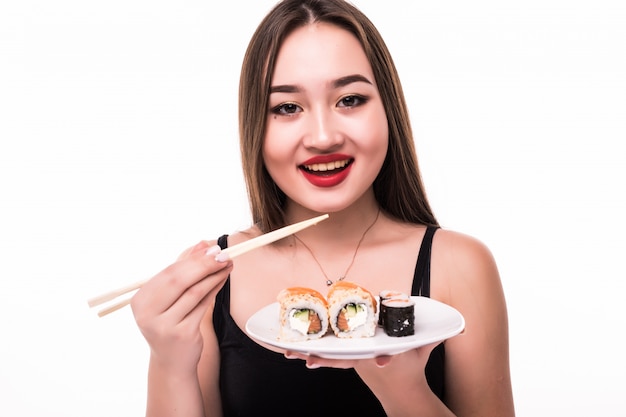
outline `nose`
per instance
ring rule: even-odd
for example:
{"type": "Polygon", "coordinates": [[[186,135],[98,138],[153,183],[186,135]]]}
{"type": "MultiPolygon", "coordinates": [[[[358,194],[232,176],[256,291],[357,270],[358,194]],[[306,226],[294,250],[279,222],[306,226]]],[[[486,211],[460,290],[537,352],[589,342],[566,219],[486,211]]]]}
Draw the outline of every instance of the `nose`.
{"type": "Polygon", "coordinates": [[[318,108],[313,111],[309,112],[308,129],[303,142],[306,147],[324,151],[334,150],[335,148],[340,147],[343,142],[343,135],[341,134],[339,121],[330,109],[318,108]]]}

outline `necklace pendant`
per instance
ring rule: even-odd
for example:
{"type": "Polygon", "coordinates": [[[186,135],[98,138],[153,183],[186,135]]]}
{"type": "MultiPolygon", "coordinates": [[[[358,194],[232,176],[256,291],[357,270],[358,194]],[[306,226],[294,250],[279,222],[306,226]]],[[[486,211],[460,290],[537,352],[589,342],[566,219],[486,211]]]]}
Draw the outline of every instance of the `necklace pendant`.
{"type": "MultiPolygon", "coordinates": [[[[350,263],[344,273],[344,275],[339,277],[336,282],[342,281],[346,278],[348,273],[352,267],[360,247],[367,233],[376,223],[380,214],[380,209],[379,209],[373,222],[366,228],[357,244],[351,259],[350,263]]],[[[299,241],[310,254],[322,273],[326,279],[326,285],[330,287],[333,283],[333,281],[329,279],[321,264],[313,252],[296,234],[292,234],[295,239],[294,246],[294,251],[296,251],[296,245],[299,241]]]]}

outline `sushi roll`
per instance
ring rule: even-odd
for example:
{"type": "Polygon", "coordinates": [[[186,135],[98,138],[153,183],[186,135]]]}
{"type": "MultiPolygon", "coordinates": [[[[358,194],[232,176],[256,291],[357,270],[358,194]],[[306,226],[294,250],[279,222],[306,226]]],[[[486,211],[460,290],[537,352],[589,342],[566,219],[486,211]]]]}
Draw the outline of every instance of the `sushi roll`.
{"type": "Polygon", "coordinates": [[[283,290],[278,294],[277,298],[279,305],[279,320],[280,326],[279,335],[279,339],[283,341],[301,341],[321,338],[328,330],[328,305],[323,295],[317,291],[313,289],[301,287],[291,287],[283,290]]]}
{"type": "Polygon", "coordinates": [[[333,284],[330,288],[327,296],[330,326],[336,337],[343,338],[352,338],[371,337],[375,334],[377,323],[377,302],[374,296],[367,290],[353,283],[344,281],[340,281],[333,284]]]}
{"type": "Polygon", "coordinates": [[[383,327],[383,323],[385,315],[385,305],[382,303],[386,300],[395,299],[406,300],[410,299],[408,295],[402,292],[394,290],[384,290],[379,293],[379,300],[380,309],[378,323],[379,327],[383,327]]]}
{"type": "Polygon", "coordinates": [[[381,312],[384,316],[382,320],[382,327],[387,335],[393,337],[400,337],[413,335],[415,332],[414,300],[408,299],[393,298],[382,301],[381,306],[381,312]]]}

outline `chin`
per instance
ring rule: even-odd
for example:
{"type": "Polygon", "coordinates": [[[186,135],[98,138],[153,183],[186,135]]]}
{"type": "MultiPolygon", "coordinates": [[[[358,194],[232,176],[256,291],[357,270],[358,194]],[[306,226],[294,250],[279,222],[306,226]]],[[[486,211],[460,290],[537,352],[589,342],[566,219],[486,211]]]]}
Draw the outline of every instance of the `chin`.
{"type": "Polygon", "coordinates": [[[323,197],[324,203],[320,202],[321,198],[315,201],[311,201],[311,199],[307,199],[299,202],[296,202],[303,207],[314,212],[322,214],[328,214],[337,213],[345,210],[350,208],[354,204],[354,200],[349,200],[337,201],[336,197],[335,199],[326,196],[323,197]]]}

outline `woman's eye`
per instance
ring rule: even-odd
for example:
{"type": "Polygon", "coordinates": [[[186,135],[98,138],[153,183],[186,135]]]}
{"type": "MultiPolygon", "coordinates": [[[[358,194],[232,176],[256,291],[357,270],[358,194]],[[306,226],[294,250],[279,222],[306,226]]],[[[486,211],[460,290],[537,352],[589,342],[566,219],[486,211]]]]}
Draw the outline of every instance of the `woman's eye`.
{"type": "Polygon", "coordinates": [[[367,100],[365,97],[357,95],[351,95],[349,96],[344,97],[338,102],[337,106],[340,107],[353,107],[358,106],[364,104],[367,100]]]}
{"type": "Polygon", "coordinates": [[[275,107],[272,109],[272,113],[282,115],[291,115],[302,111],[302,109],[297,105],[293,103],[285,103],[275,107]]]}

